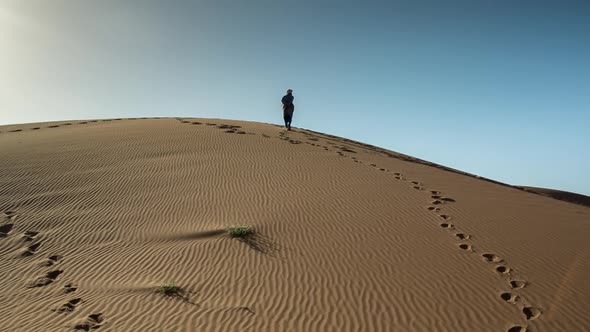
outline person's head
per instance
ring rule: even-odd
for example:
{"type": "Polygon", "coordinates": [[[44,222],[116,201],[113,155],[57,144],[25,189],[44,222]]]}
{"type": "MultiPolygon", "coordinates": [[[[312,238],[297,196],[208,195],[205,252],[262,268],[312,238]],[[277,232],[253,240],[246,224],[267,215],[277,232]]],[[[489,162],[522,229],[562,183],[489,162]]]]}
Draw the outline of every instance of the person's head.
{"type": "Polygon", "coordinates": [[[292,94],[293,90],[292,89],[288,89],[287,92],[288,95],[292,94]]]}

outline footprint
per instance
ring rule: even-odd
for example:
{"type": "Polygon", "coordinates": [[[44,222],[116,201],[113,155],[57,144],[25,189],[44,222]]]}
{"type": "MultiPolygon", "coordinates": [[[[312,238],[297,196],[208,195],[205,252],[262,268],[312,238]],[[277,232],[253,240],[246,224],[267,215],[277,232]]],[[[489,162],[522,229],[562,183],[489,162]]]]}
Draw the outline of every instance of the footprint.
{"type": "Polygon", "coordinates": [[[512,304],[516,304],[520,299],[520,297],[519,296],[508,292],[505,292],[500,295],[500,296],[503,300],[507,302],[512,304]]]}
{"type": "Polygon", "coordinates": [[[439,195],[438,195],[432,195],[431,198],[434,199],[439,199],[443,197],[439,195]]]}
{"type": "Polygon", "coordinates": [[[438,195],[442,193],[439,191],[430,191],[430,193],[434,195],[438,195]]]}
{"type": "Polygon", "coordinates": [[[8,210],[6,211],[4,211],[4,217],[7,219],[11,220],[15,218],[16,217],[16,213],[14,211],[8,210]]]}
{"type": "Polygon", "coordinates": [[[386,169],[382,168],[378,169],[381,171],[386,171],[386,169]]]}
{"type": "Polygon", "coordinates": [[[249,313],[250,314],[255,315],[256,313],[254,309],[252,307],[248,306],[243,306],[239,307],[232,308],[229,310],[237,310],[249,313]]]}
{"type": "Polygon", "coordinates": [[[447,229],[454,229],[454,226],[452,224],[448,223],[441,223],[440,226],[447,229]]]}
{"type": "Polygon", "coordinates": [[[61,126],[58,125],[52,125],[50,126],[46,127],[48,128],[57,128],[61,126]]]}
{"type": "Polygon", "coordinates": [[[443,202],[439,200],[433,200],[435,201],[431,202],[431,204],[436,205],[444,204],[443,203],[443,202]]]}
{"type": "Polygon", "coordinates": [[[427,210],[438,212],[442,209],[438,208],[440,207],[430,206],[426,208],[429,209],[427,210]]]}
{"type": "Polygon", "coordinates": [[[62,257],[58,255],[54,255],[49,257],[45,260],[40,263],[40,266],[51,266],[58,262],[62,257]]]}
{"type": "Polygon", "coordinates": [[[271,137],[265,134],[262,134],[262,137],[266,138],[270,138],[271,137]]]}
{"type": "Polygon", "coordinates": [[[41,276],[30,282],[28,287],[31,288],[40,287],[48,285],[55,281],[60,274],[63,273],[63,270],[54,270],[47,273],[43,276],[41,276]]]}
{"type": "Polygon", "coordinates": [[[203,123],[199,122],[191,122],[192,125],[200,125],[203,123]]]}
{"type": "Polygon", "coordinates": [[[509,274],[511,270],[509,267],[502,265],[500,265],[495,268],[495,269],[498,273],[503,274],[509,274]]]}
{"type": "Polygon", "coordinates": [[[39,233],[40,232],[32,231],[26,231],[23,235],[22,239],[23,238],[26,241],[33,241],[35,238],[39,233]]]}
{"type": "Polygon", "coordinates": [[[31,130],[38,130],[41,128],[39,127],[35,127],[31,128],[31,130]]]}
{"type": "Polygon", "coordinates": [[[220,125],[216,127],[220,129],[235,129],[240,127],[238,126],[234,126],[223,124],[220,125]]]}
{"type": "Polygon", "coordinates": [[[494,263],[499,263],[503,261],[503,259],[498,256],[494,254],[489,253],[485,253],[481,255],[487,262],[494,263]]]}
{"type": "Polygon", "coordinates": [[[541,312],[538,308],[532,307],[524,307],[522,310],[528,320],[534,320],[538,318],[541,314],[541,312]]]}
{"type": "Polygon", "coordinates": [[[520,289],[524,288],[527,284],[526,281],[520,280],[511,280],[510,283],[511,288],[514,289],[520,289]]]}
{"type": "Polygon", "coordinates": [[[455,235],[455,236],[462,240],[467,240],[471,238],[471,236],[467,234],[462,233],[458,233],[456,234],[455,235]]]}
{"type": "Polygon", "coordinates": [[[346,147],[341,147],[340,150],[344,152],[352,153],[356,153],[357,152],[346,147]]]}
{"type": "Polygon", "coordinates": [[[77,123],[79,124],[86,124],[89,122],[84,121],[82,122],[77,123]]]}
{"type": "Polygon", "coordinates": [[[451,216],[447,215],[440,215],[441,218],[445,220],[450,220],[451,218],[451,216]]]}
{"type": "Polygon", "coordinates": [[[189,123],[189,121],[188,121],[187,121],[184,120],[179,122],[183,123],[189,123]]]}
{"type": "Polygon", "coordinates": [[[472,246],[469,244],[462,243],[464,244],[459,244],[459,247],[460,249],[472,252],[474,251],[472,246]]]}
{"type": "Polygon", "coordinates": [[[83,300],[80,298],[75,298],[63,304],[59,307],[51,310],[61,313],[66,313],[71,312],[75,310],[77,304],[81,302],[83,300]]]}
{"type": "Polygon", "coordinates": [[[422,190],[425,189],[419,186],[413,186],[413,189],[420,190],[422,190]]]}
{"type": "Polygon", "coordinates": [[[102,325],[99,325],[104,321],[104,317],[102,313],[98,313],[96,314],[92,314],[90,315],[85,319],[76,323],[74,326],[75,331],[76,330],[80,330],[89,331],[89,330],[98,328],[102,325]]]}
{"type": "Polygon", "coordinates": [[[441,198],[440,200],[447,202],[455,202],[457,201],[451,198],[445,197],[441,198]]]}
{"type": "Polygon", "coordinates": [[[9,234],[13,227],[13,224],[5,224],[0,226],[0,238],[8,236],[8,232],[9,234]]]}
{"type": "Polygon", "coordinates": [[[26,257],[34,255],[37,251],[41,243],[35,243],[33,244],[32,244],[21,252],[21,256],[24,257],[26,257]]]}
{"type": "Polygon", "coordinates": [[[411,181],[412,184],[417,185],[421,185],[421,183],[416,181],[411,181]]]}
{"type": "Polygon", "coordinates": [[[512,326],[506,331],[509,332],[531,332],[527,330],[527,328],[520,326],[512,326]]]}
{"type": "Polygon", "coordinates": [[[67,283],[69,284],[64,285],[64,289],[63,290],[65,294],[69,293],[74,292],[76,291],[78,287],[72,283],[67,283]]]}

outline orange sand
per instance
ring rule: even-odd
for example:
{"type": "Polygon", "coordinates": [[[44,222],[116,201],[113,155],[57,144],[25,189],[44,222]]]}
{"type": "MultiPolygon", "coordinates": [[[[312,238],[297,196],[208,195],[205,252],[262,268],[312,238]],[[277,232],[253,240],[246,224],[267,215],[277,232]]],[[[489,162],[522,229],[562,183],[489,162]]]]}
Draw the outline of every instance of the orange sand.
{"type": "Polygon", "coordinates": [[[27,124],[0,126],[0,331],[59,331],[92,329],[98,331],[523,331],[543,332],[590,331],[590,209],[481,179],[396,153],[344,139],[299,129],[289,133],[274,125],[214,119],[129,119],[27,124]],[[257,234],[243,239],[232,238],[223,231],[227,225],[252,225],[257,234]],[[179,296],[166,296],[157,292],[160,284],[173,280],[185,291],[179,296]]]}

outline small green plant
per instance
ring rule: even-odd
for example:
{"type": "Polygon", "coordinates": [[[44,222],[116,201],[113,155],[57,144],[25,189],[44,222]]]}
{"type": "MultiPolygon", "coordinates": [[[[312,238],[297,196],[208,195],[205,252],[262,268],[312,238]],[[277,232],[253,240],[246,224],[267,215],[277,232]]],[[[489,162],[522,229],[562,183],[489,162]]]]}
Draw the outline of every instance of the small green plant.
{"type": "Polygon", "coordinates": [[[168,282],[160,285],[159,292],[163,293],[165,295],[170,296],[174,296],[179,295],[182,293],[182,289],[178,286],[177,286],[175,282],[168,282]]]}
{"type": "Polygon", "coordinates": [[[225,228],[225,230],[230,236],[235,237],[245,237],[253,234],[255,229],[251,226],[241,225],[239,226],[230,226],[225,228]]]}

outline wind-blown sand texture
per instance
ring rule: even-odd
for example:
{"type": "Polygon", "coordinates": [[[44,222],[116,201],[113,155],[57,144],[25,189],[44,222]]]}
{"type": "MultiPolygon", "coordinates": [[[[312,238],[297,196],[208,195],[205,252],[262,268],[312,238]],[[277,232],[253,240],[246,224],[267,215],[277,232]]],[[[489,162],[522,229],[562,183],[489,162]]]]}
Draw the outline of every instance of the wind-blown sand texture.
{"type": "Polygon", "coordinates": [[[167,118],[78,121],[0,126],[0,330],[5,331],[321,331],[590,331],[590,209],[528,192],[375,147],[332,136],[299,129],[288,132],[274,125],[213,119],[173,119],[167,118]],[[253,225],[256,235],[241,239],[228,237],[223,228],[234,225],[253,225]],[[177,297],[157,293],[160,284],[171,281],[186,290],[177,297]]]}

